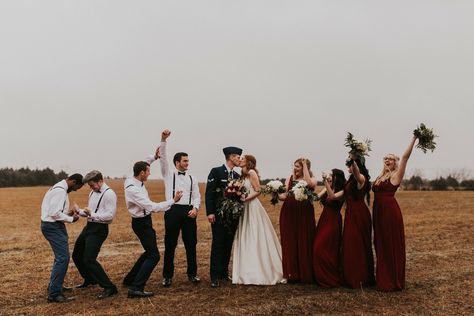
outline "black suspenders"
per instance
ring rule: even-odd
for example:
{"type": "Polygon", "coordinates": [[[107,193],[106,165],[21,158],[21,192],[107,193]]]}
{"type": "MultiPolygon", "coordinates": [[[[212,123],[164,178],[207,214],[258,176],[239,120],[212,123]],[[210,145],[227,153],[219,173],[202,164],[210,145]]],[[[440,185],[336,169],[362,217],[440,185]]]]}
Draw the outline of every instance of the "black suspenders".
{"type": "MultiPolygon", "coordinates": [[[[129,184],[125,189],[125,190],[129,188],[130,187],[134,186],[134,184],[129,184]]],[[[144,208],[143,213],[145,217],[146,215],[146,211],[144,208]]],[[[142,185],[143,187],[143,182],[142,185]]]]}
{"type": "MultiPolygon", "coordinates": [[[[193,180],[191,175],[189,175],[190,180],[191,184],[190,189],[189,201],[189,205],[192,205],[192,200],[193,184],[193,180]]],[[[175,189],[176,175],[177,174],[173,173],[173,187],[172,196],[174,199],[175,195],[175,189]]]]}
{"type": "Polygon", "coordinates": [[[94,213],[97,213],[98,210],[103,197],[105,194],[110,188],[107,188],[102,194],[99,200],[96,208],[94,213]]]}

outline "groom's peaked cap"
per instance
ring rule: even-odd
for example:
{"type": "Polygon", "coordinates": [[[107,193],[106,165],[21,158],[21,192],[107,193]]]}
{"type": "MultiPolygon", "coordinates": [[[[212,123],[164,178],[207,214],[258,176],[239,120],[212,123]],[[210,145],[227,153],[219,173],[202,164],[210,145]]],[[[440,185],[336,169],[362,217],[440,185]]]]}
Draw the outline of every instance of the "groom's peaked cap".
{"type": "Polygon", "coordinates": [[[233,154],[241,155],[243,151],[241,148],[230,146],[231,147],[227,147],[223,148],[223,152],[225,156],[227,156],[233,154]]]}

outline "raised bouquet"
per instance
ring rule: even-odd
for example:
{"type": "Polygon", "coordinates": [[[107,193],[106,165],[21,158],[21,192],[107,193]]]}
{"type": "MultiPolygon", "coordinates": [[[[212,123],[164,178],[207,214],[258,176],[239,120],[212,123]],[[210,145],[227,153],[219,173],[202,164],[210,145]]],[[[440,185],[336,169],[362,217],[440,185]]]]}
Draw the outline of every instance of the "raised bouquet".
{"type": "Polygon", "coordinates": [[[418,143],[416,147],[419,148],[425,153],[430,149],[432,153],[436,147],[436,142],[434,142],[434,138],[438,136],[433,133],[433,130],[426,127],[425,124],[421,123],[419,127],[413,131],[414,136],[418,139],[418,143]]]}
{"type": "Polygon", "coordinates": [[[322,176],[323,180],[331,180],[332,178],[332,171],[328,171],[330,172],[322,172],[322,176]]]}
{"type": "Polygon", "coordinates": [[[278,195],[283,193],[286,192],[286,187],[281,181],[277,180],[272,180],[262,187],[260,192],[265,195],[267,194],[271,194],[272,195],[271,202],[272,205],[276,205],[278,202],[278,195]]]}
{"type": "MultiPolygon", "coordinates": [[[[357,159],[359,159],[364,165],[365,163],[365,156],[369,156],[369,152],[371,151],[371,145],[372,141],[370,139],[362,140],[356,139],[352,133],[348,132],[348,134],[345,140],[345,144],[344,145],[350,149],[349,153],[357,159]]],[[[348,159],[345,164],[349,166],[352,164],[352,159],[348,159]]]]}
{"type": "Polygon", "coordinates": [[[319,199],[318,195],[314,193],[314,191],[309,188],[307,182],[303,180],[299,180],[288,193],[292,196],[294,196],[295,200],[300,201],[304,201],[308,200],[311,204],[315,201],[319,200],[319,199]]]}
{"type": "Polygon", "coordinates": [[[217,212],[221,219],[223,224],[228,228],[231,229],[233,225],[235,225],[236,220],[238,220],[243,213],[244,209],[244,204],[241,197],[245,197],[248,193],[246,188],[241,180],[237,180],[229,179],[227,186],[224,191],[223,198],[218,208],[217,212]]]}

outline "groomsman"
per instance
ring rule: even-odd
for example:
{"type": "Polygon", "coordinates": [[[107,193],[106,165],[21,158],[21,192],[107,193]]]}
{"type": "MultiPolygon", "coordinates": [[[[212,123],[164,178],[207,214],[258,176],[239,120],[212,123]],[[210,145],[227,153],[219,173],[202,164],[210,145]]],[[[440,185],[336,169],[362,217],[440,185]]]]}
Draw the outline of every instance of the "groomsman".
{"type": "Polygon", "coordinates": [[[87,217],[87,224],[82,231],[76,241],[73,252],[72,257],[76,266],[84,280],[84,282],[76,288],[84,288],[97,283],[105,290],[97,297],[103,299],[118,294],[117,288],[111,281],[100,264],[97,260],[101,247],[108,235],[109,227],[115,217],[116,211],[117,197],[114,191],[104,182],[102,174],[98,170],[93,170],[84,177],[83,182],[88,184],[92,191],[89,195],[88,207],[83,210],[78,210],[80,216],[87,217]]]}
{"type": "Polygon", "coordinates": [[[165,223],[165,248],[163,274],[163,286],[170,287],[174,273],[174,257],[180,230],[182,235],[182,239],[185,247],[187,259],[187,275],[190,282],[199,284],[200,280],[197,274],[196,252],[197,236],[197,230],[196,219],[201,201],[198,182],[193,176],[187,173],[189,163],[189,159],[187,154],[183,152],[176,153],[173,158],[174,170],[170,170],[168,163],[167,156],[166,141],[171,132],[168,130],[163,130],[161,137],[161,143],[159,148],[161,171],[164,179],[166,199],[170,199],[174,197],[176,191],[183,191],[183,196],[180,201],[174,204],[164,215],[165,223]]]}
{"type": "Polygon", "coordinates": [[[79,217],[73,210],[69,210],[69,202],[68,195],[70,192],[79,190],[83,185],[83,177],[79,174],[74,174],[56,184],[48,190],[43,199],[41,209],[41,230],[43,235],[50,244],[54,254],[54,261],[51,273],[50,281],[48,287],[48,294],[47,301],[61,303],[73,300],[73,298],[66,298],[63,294],[64,288],[63,286],[64,278],[68,269],[69,259],[68,234],[64,222],[72,223],[77,221],[79,217]]]}
{"type": "MultiPolygon", "coordinates": [[[[152,212],[167,211],[175,202],[179,201],[182,195],[182,191],[177,191],[174,198],[158,203],[152,202],[149,197],[148,192],[144,184],[147,180],[150,174],[150,162],[140,161],[133,166],[134,177],[127,178],[124,184],[126,205],[132,218],[132,229],[139,239],[145,251],[138,259],[130,271],[124,279],[123,284],[129,288],[128,293],[128,298],[145,297],[153,296],[153,292],[144,291],[145,285],[155,267],[159,263],[160,256],[156,240],[156,233],[153,227],[151,215],[152,212]]],[[[154,160],[159,158],[158,150],[154,156],[154,160]]]]}
{"type": "Polygon", "coordinates": [[[222,166],[213,168],[208,175],[205,197],[207,216],[212,228],[212,240],[210,264],[211,287],[215,288],[220,286],[219,280],[229,281],[228,267],[230,259],[233,241],[238,222],[236,221],[230,229],[224,226],[219,215],[217,213],[217,209],[221,200],[223,199],[223,193],[229,179],[237,179],[241,176],[236,172],[233,169],[239,165],[242,149],[235,147],[227,147],[223,149],[226,161],[222,166]]]}

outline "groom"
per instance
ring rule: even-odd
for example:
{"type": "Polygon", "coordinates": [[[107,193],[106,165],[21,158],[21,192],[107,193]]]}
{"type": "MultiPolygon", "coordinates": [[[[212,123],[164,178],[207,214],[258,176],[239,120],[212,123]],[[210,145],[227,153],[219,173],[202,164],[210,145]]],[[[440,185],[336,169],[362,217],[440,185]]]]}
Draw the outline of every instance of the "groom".
{"type": "Polygon", "coordinates": [[[217,213],[217,209],[220,202],[223,198],[223,193],[227,185],[228,179],[237,179],[241,176],[237,172],[233,171],[234,167],[239,166],[242,149],[235,147],[227,147],[223,149],[226,161],[224,165],[211,169],[208,177],[205,195],[206,209],[208,220],[211,224],[213,237],[212,242],[210,264],[211,287],[215,288],[220,286],[219,280],[229,280],[228,269],[234,237],[237,226],[237,220],[230,229],[224,226],[220,217],[217,213]]]}

